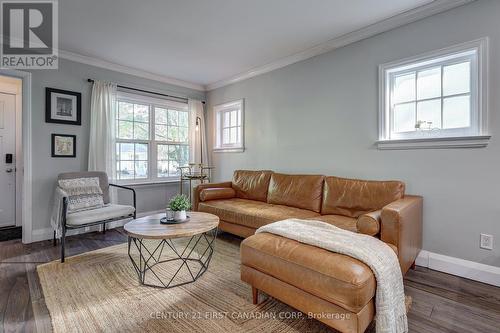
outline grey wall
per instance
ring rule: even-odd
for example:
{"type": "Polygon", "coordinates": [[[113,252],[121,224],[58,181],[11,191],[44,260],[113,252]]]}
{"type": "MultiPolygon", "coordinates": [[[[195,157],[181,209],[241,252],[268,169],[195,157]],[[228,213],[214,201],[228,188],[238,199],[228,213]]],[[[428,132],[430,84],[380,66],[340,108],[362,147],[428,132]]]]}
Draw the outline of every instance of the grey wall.
{"type": "MultiPolygon", "coordinates": [[[[205,100],[205,93],[198,91],[170,85],[83,64],[59,59],[59,70],[32,70],[32,106],[33,194],[33,233],[42,233],[42,230],[50,227],[49,218],[53,190],[57,175],[62,172],[87,170],[89,133],[91,84],[87,82],[88,78],[110,81],[134,87],[205,100]],[[58,88],[82,93],[82,126],[51,124],[45,122],[45,87],[58,88]],[[64,134],[77,134],[77,158],[51,158],[51,133],[64,134]]],[[[169,197],[178,192],[178,183],[158,185],[147,185],[136,186],[139,212],[144,212],[158,210],[164,208],[169,197]]],[[[124,192],[120,199],[127,199],[124,192]]]]}
{"type": "Polygon", "coordinates": [[[424,249],[438,253],[492,265],[500,266],[500,142],[497,136],[500,131],[500,118],[498,114],[500,106],[500,1],[481,0],[423,20],[254,78],[208,92],[209,124],[213,124],[212,106],[220,103],[245,98],[245,135],[246,151],[242,153],[214,153],[212,159],[217,168],[215,173],[217,180],[230,180],[233,170],[240,168],[267,169],[293,173],[315,173],[372,179],[400,179],[407,183],[407,193],[424,195],[424,249]],[[382,151],[376,149],[378,105],[377,67],[381,64],[479,38],[490,36],[490,132],[492,138],[487,148],[467,149],[382,151]],[[495,251],[479,250],[479,233],[493,234],[496,238],[495,251]]]}

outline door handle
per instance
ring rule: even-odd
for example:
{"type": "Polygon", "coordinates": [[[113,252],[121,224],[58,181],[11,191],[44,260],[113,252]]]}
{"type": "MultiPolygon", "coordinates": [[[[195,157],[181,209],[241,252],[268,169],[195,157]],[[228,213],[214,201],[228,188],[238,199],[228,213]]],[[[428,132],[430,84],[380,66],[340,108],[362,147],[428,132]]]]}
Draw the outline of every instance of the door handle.
{"type": "Polygon", "coordinates": [[[8,173],[12,173],[13,171],[13,169],[11,168],[7,168],[5,171],[8,173]]]}

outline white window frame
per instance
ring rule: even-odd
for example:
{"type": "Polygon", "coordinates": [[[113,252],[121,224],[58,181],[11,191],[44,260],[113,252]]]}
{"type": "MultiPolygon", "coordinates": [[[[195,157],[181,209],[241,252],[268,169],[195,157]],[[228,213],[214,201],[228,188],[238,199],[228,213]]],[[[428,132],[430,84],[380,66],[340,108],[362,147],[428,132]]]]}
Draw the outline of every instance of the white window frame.
{"type": "Polygon", "coordinates": [[[214,113],[214,145],[213,152],[244,152],[244,119],[244,99],[233,101],[217,105],[213,107],[214,113]],[[240,121],[240,126],[237,126],[239,132],[240,142],[233,144],[223,144],[223,114],[227,112],[231,112],[237,110],[240,121]]]}
{"type": "MultiPolygon", "coordinates": [[[[127,139],[121,139],[115,137],[113,146],[116,151],[116,143],[143,143],[148,144],[148,178],[138,179],[124,179],[116,180],[117,184],[126,185],[157,184],[180,181],[180,176],[166,177],[158,177],[158,159],[157,153],[159,144],[180,145],[187,145],[189,153],[191,144],[190,139],[190,130],[191,122],[187,103],[178,102],[170,100],[152,97],[147,95],[134,94],[118,90],[116,96],[116,112],[115,121],[118,122],[118,101],[125,101],[130,103],[143,104],[149,105],[149,140],[127,139]],[[155,107],[183,111],[188,113],[188,144],[161,140],[156,140],[155,131],[155,107]]],[[[118,153],[114,151],[114,157],[118,153]]],[[[115,131],[118,131],[117,126],[115,131]]]]}
{"type": "Polygon", "coordinates": [[[488,37],[479,39],[409,58],[380,65],[379,70],[379,138],[377,145],[379,149],[441,148],[449,148],[484,147],[489,143],[488,126],[488,37]],[[391,99],[392,95],[391,78],[395,72],[399,75],[406,71],[411,72],[454,62],[459,62],[461,58],[471,60],[471,126],[465,130],[453,130],[449,129],[430,131],[407,132],[407,134],[399,135],[391,134],[392,113],[391,99]]]}

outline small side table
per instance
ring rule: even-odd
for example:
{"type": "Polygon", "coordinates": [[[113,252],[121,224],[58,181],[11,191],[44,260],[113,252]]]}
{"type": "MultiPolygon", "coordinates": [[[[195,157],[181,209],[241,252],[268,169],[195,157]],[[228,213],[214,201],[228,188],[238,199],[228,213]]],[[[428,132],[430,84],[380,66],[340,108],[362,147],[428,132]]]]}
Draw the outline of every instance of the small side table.
{"type": "Polygon", "coordinates": [[[180,194],[183,194],[183,185],[185,181],[189,181],[189,198],[192,203],[192,185],[193,181],[199,181],[201,185],[206,182],[209,183],[211,179],[211,174],[214,167],[210,166],[205,166],[201,164],[190,164],[189,166],[183,167],[178,167],[181,173],[180,180],[180,194]]]}

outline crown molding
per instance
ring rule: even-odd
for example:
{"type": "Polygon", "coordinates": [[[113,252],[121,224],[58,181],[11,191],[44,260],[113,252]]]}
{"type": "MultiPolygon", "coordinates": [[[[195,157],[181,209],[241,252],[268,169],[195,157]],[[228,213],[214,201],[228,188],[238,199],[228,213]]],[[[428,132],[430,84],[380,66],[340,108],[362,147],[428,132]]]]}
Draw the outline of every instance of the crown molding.
{"type": "Polygon", "coordinates": [[[204,85],[189,82],[145,71],[135,68],[92,57],[82,55],[66,51],[59,49],[59,57],[68,60],[89,65],[123,73],[151,80],[196,90],[200,91],[204,91],[206,90],[204,85]]]}
{"type": "Polygon", "coordinates": [[[422,19],[475,1],[476,0],[435,0],[432,2],[404,12],[360,29],[335,38],[300,52],[282,58],[267,64],[219,81],[206,85],[206,91],[208,91],[238,82],[296,63],[350,44],[396,28],[422,19]]]}

